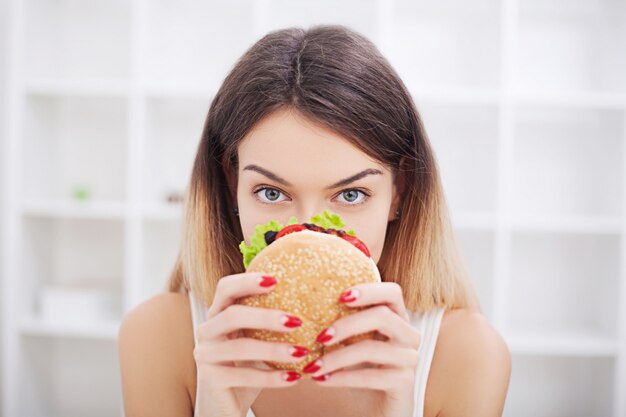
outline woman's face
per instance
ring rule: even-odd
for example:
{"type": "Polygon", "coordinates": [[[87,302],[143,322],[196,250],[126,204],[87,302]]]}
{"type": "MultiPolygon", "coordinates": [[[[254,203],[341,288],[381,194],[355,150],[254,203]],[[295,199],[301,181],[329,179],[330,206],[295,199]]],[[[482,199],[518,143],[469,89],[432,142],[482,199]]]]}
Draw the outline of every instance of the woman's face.
{"type": "Polygon", "coordinates": [[[240,221],[244,237],[247,243],[256,226],[274,219],[286,224],[291,215],[297,217],[300,222],[307,222],[310,217],[327,209],[340,215],[346,224],[345,230],[354,229],[357,235],[368,247],[375,262],[379,260],[382,250],[388,221],[394,220],[399,201],[392,172],[372,159],[341,136],[305,118],[301,114],[289,109],[281,109],[261,120],[244,138],[238,149],[239,162],[236,191],[236,195],[240,221]]]}

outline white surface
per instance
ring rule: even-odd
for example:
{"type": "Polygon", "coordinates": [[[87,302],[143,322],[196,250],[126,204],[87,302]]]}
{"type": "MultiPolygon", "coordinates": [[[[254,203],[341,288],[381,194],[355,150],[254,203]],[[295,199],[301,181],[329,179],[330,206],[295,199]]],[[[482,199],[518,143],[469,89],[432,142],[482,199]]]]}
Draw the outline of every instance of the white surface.
{"type": "Polygon", "coordinates": [[[114,320],[116,317],[115,310],[119,308],[115,294],[109,291],[104,291],[96,287],[79,287],[67,285],[42,285],[39,290],[39,296],[40,308],[39,313],[44,321],[48,323],[75,324],[87,324],[107,320],[114,320]]]}

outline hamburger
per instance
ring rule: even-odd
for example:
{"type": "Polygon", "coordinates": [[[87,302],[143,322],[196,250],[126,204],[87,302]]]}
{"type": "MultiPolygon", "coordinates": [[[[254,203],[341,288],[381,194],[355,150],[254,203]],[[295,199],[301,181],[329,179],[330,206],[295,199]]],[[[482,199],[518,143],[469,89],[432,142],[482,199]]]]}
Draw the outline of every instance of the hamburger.
{"type": "Polygon", "coordinates": [[[292,217],[285,226],[274,219],[263,225],[257,225],[248,245],[244,240],[240,245],[246,272],[260,272],[272,275],[277,281],[272,292],[243,297],[237,300],[238,304],[264,308],[279,309],[302,319],[302,325],[292,332],[284,333],[261,329],[241,329],[244,336],[267,341],[288,343],[306,347],[309,351],[308,356],[296,363],[263,361],[270,368],[301,372],[304,366],[327,353],[365,339],[375,339],[375,331],[353,336],[327,347],[316,341],[317,334],[342,317],[355,313],[368,307],[349,307],[338,301],[342,292],[356,284],[381,282],[380,273],[366,245],[356,237],[355,230],[343,231],[345,224],[338,215],[327,210],[314,216],[307,223],[299,223],[297,218],[292,217]]]}

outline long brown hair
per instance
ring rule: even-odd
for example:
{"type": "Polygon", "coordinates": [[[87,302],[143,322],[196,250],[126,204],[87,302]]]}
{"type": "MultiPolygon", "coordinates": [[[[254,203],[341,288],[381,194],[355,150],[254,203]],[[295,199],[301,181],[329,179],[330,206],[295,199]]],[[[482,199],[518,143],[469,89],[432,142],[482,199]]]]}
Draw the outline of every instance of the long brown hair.
{"type": "Polygon", "coordinates": [[[435,306],[481,310],[479,301],[458,247],[450,220],[436,161],[419,114],[406,87],[389,63],[366,37],[342,25],[317,25],[308,29],[288,28],[269,32],[248,49],[230,71],[210,105],[185,195],[182,243],[168,285],[168,292],[186,292],[191,290],[209,305],[213,299],[218,280],[224,276],[245,271],[238,245],[243,239],[241,227],[234,213],[235,205],[227,184],[226,170],[238,170],[237,145],[250,129],[265,116],[280,108],[291,108],[340,134],[368,155],[406,178],[406,186],[401,202],[401,218],[389,223],[382,253],[378,265],[383,280],[396,282],[402,286],[406,308],[415,311],[427,310],[435,306]]]}

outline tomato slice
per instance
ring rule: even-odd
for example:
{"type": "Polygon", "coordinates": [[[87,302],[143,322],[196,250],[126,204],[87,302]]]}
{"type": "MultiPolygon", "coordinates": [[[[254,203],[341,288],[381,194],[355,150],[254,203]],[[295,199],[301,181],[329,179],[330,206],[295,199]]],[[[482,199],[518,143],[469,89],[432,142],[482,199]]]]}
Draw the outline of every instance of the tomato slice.
{"type": "Polygon", "coordinates": [[[365,255],[369,257],[371,256],[369,251],[366,245],[361,240],[354,236],[348,235],[347,234],[340,237],[347,241],[351,243],[357,248],[362,251],[365,255]]]}
{"type": "Polygon", "coordinates": [[[295,224],[284,227],[277,235],[276,235],[274,240],[275,240],[287,234],[307,229],[304,225],[300,224],[295,224]]]}

